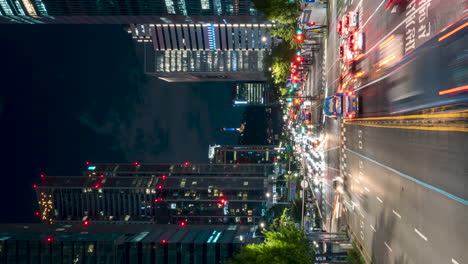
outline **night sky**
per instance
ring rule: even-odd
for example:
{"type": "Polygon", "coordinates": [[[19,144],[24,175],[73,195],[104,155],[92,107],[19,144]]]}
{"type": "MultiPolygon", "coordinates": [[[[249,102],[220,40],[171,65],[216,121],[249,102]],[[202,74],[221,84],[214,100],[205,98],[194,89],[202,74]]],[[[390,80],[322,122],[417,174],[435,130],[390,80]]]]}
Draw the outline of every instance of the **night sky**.
{"type": "Polygon", "coordinates": [[[216,130],[224,125],[237,126],[242,118],[243,108],[233,108],[230,102],[232,83],[168,83],[143,74],[142,60],[137,53],[134,42],[121,26],[111,25],[0,25],[0,46],[2,53],[0,57],[0,148],[2,152],[2,166],[0,192],[2,207],[0,222],[29,222],[37,220],[33,216],[37,202],[31,186],[39,181],[39,172],[51,175],[79,175],[84,167],[84,161],[101,162],[184,162],[207,162],[208,143],[235,144],[237,140],[236,135],[224,135],[216,130]]]}

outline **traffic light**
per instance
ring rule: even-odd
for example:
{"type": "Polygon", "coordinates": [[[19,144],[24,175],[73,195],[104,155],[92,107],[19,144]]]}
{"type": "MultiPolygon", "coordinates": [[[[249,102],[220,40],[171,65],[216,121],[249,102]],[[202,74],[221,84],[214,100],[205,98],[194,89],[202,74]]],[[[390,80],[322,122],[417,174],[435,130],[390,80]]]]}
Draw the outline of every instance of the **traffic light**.
{"type": "Polygon", "coordinates": [[[297,34],[295,38],[297,40],[295,41],[302,42],[304,39],[302,34],[297,34]]]}
{"type": "Polygon", "coordinates": [[[298,85],[297,84],[293,84],[292,88],[293,87],[295,89],[299,88],[298,87],[298,85]]]}
{"type": "Polygon", "coordinates": [[[311,27],[316,25],[316,22],[314,21],[310,21],[306,24],[309,26],[311,26],[311,27]]]}
{"type": "Polygon", "coordinates": [[[301,51],[297,51],[296,54],[296,55],[300,56],[298,55],[301,55],[301,51]]]}
{"type": "Polygon", "coordinates": [[[296,60],[294,61],[298,63],[302,62],[302,58],[303,60],[302,56],[298,55],[300,56],[296,56],[294,60],[296,60]]]}
{"type": "Polygon", "coordinates": [[[301,29],[297,29],[295,39],[297,40],[295,41],[302,42],[304,39],[303,33],[301,29]]]}
{"type": "Polygon", "coordinates": [[[297,83],[299,80],[300,79],[298,75],[294,74],[293,74],[292,78],[292,82],[295,83],[297,83]]]}
{"type": "Polygon", "coordinates": [[[292,97],[288,97],[287,100],[288,102],[292,102],[293,100],[293,98],[292,97]]]}
{"type": "Polygon", "coordinates": [[[300,103],[300,100],[297,98],[294,99],[294,104],[297,105],[300,103]]]}

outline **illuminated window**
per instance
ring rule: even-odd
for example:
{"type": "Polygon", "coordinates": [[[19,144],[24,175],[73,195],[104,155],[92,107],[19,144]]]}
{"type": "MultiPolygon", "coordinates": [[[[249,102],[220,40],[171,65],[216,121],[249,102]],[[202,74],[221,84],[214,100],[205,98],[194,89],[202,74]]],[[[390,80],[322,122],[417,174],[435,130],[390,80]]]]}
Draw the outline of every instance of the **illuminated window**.
{"type": "Polygon", "coordinates": [[[209,0],[201,0],[201,8],[204,9],[210,9],[210,7],[209,0]]]}
{"type": "Polygon", "coordinates": [[[176,13],[175,10],[173,1],[169,0],[165,0],[165,4],[167,9],[167,12],[170,14],[174,14],[176,13]]]}

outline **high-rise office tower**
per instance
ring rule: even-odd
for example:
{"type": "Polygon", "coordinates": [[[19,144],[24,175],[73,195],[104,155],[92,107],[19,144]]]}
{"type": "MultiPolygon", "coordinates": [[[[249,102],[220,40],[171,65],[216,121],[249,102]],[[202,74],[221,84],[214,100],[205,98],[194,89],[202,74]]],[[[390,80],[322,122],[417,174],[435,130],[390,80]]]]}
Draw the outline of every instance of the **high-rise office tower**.
{"type": "Polygon", "coordinates": [[[186,82],[209,81],[252,81],[265,80],[264,65],[263,58],[268,55],[268,51],[242,50],[218,50],[214,51],[204,50],[178,50],[156,51],[150,43],[145,43],[144,60],[144,65],[145,73],[169,82],[186,82]]]}
{"type": "Polygon", "coordinates": [[[136,164],[93,164],[88,166],[83,176],[73,176],[59,177],[47,176],[36,187],[39,209],[38,215],[44,223],[79,223],[86,221],[105,223],[149,223],[190,225],[195,224],[242,224],[253,225],[261,222],[273,201],[267,193],[276,193],[273,189],[277,176],[273,173],[273,165],[263,164],[250,165],[220,164],[136,164]]]}
{"type": "Polygon", "coordinates": [[[10,264],[25,263],[63,264],[76,263],[121,264],[144,263],[172,264],[173,263],[186,264],[201,263],[199,264],[223,263],[236,252],[240,249],[243,243],[258,243],[251,226],[228,225],[192,226],[164,225],[147,224],[137,225],[121,224],[109,225],[90,222],[86,224],[0,224],[0,263],[10,264]]]}
{"type": "Polygon", "coordinates": [[[150,1],[140,0],[103,0],[99,1],[93,0],[0,0],[0,23],[78,23],[111,24],[150,23],[226,23],[254,23],[262,20],[258,15],[256,10],[250,0],[201,0],[197,1],[187,0],[154,0],[150,1]]]}
{"type": "Polygon", "coordinates": [[[237,82],[232,86],[233,102],[233,106],[267,106],[276,105],[277,101],[275,98],[271,85],[264,81],[253,81],[251,82],[237,82]]]}
{"type": "Polygon", "coordinates": [[[208,155],[211,162],[217,164],[271,164],[276,161],[276,157],[280,148],[274,145],[210,145],[208,155]]]}
{"type": "Polygon", "coordinates": [[[137,42],[152,42],[154,49],[159,51],[174,50],[204,50],[208,51],[223,50],[266,50],[271,49],[274,43],[274,39],[268,31],[268,29],[275,26],[274,24],[251,23],[243,24],[217,24],[208,23],[204,24],[131,24],[128,31],[137,42]]]}

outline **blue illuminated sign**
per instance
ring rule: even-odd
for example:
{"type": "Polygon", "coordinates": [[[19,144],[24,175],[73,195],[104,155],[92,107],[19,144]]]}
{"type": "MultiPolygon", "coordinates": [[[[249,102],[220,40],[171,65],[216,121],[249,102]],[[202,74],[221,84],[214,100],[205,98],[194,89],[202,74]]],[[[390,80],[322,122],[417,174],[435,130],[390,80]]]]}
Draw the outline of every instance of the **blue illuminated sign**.
{"type": "Polygon", "coordinates": [[[216,50],[216,34],[214,24],[207,24],[207,32],[208,36],[209,48],[211,50],[216,50]]]}

